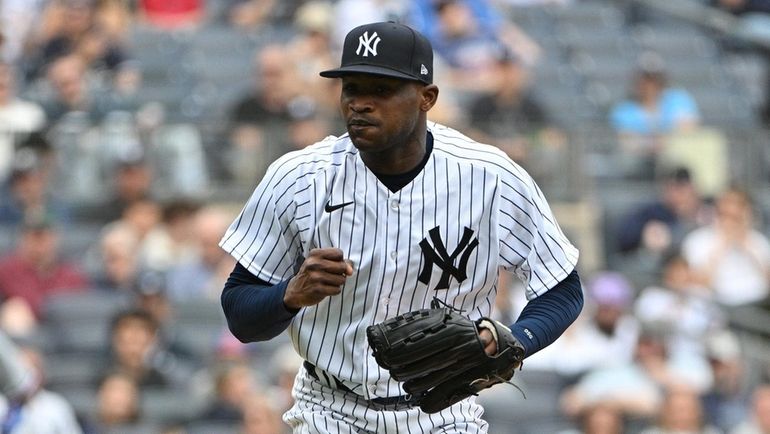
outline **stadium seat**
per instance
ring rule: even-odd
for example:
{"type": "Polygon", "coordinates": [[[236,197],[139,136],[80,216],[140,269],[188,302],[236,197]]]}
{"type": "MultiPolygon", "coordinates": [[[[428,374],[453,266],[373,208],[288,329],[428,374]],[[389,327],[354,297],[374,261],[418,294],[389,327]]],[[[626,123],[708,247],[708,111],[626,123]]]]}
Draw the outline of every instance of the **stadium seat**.
{"type": "Polygon", "coordinates": [[[189,420],[201,409],[202,403],[195,400],[188,396],[181,400],[179,396],[185,396],[184,392],[173,389],[161,389],[153,388],[142,391],[141,402],[141,413],[144,421],[160,424],[176,423],[189,420]]]}
{"type": "Polygon", "coordinates": [[[128,298],[123,294],[89,289],[83,293],[55,295],[48,300],[43,309],[43,326],[53,346],[46,351],[57,352],[81,352],[92,354],[101,352],[108,343],[110,319],[115,312],[128,305],[128,298]]]}
{"type": "Polygon", "coordinates": [[[54,390],[71,390],[74,388],[95,384],[98,380],[97,376],[98,372],[95,366],[98,360],[98,356],[80,352],[72,353],[54,353],[46,353],[45,370],[46,385],[54,390]]]}

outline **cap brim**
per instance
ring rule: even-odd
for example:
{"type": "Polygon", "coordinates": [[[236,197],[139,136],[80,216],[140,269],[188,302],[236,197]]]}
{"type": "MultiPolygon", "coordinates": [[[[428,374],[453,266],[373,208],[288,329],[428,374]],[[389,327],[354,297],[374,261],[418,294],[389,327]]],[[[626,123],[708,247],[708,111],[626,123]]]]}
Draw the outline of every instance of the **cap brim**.
{"type": "Polygon", "coordinates": [[[411,75],[380,66],[366,65],[349,65],[344,67],[320,72],[320,76],[327,78],[338,78],[352,74],[368,74],[402,79],[426,83],[425,81],[411,75]]]}

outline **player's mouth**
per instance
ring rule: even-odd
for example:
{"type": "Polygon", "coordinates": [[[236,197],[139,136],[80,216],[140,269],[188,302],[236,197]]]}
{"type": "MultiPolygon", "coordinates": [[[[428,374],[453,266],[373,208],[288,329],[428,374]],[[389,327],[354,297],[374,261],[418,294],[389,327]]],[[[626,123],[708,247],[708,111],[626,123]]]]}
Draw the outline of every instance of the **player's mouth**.
{"type": "Polygon", "coordinates": [[[374,126],[376,126],[376,124],[367,120],[359,118],[354,118],[349,120],[347,124],[349,128],[356,128],[356,129],[374,126]]]}

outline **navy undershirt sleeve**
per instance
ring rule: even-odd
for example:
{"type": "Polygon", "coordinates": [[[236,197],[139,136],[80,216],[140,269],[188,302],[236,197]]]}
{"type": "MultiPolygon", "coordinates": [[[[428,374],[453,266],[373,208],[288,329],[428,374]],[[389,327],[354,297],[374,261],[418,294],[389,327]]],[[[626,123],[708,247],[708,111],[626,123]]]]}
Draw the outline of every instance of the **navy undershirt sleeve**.
{"type": "Polygon", "coordinates": [[[290,310],[283,302],[284,293],[288,284],[288,280],[273,285],[260,279],[255,276],[238,262],[227,280],[220,298],[230,332],[243,343],[268,340],[277,336],[287,328],[291,320],[299,310],[290,310]]]}
{"type": "Polygon", "coordinates": [[[565,279],[545,293],[529,301],[519,316],[517,320],[511,327],[512,332],[525,348],[527,357],[551,344],[573,323],[582,309],[584,302],[582,288],[576,269],[565,279]]]}

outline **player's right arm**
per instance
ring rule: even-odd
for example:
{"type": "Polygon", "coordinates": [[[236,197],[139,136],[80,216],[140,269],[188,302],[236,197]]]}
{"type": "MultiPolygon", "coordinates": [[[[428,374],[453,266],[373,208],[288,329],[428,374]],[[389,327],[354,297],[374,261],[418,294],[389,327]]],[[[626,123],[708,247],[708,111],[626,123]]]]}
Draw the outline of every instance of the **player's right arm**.
{"type": "Polygon", "coordinates": [[[283,301],[286,307],[292,310],[317,304],[327,297],[340,293],[347,277],[352,275],[353,271],[351,264],[344,259],[343,252],[336,248],[318,248],[310,250],[308,257],[303,262],[297,274],[288,282],[283,301]]]}
{"type": "Polygon", "coordinates": [[[312,249],[299,268],[298,273],[291,278],[274,285],[264,281],[255,276],[239,263],[231,273],[220,298],[230,331],[242,342],[262,341],[271,339],[285,330],[293,317],[303,307],[315,305],[327,297],[339,294],[348,276],[352,275],[353,269],[349,262],[345,261],[341,250],[334,248],[312,249]]]}

